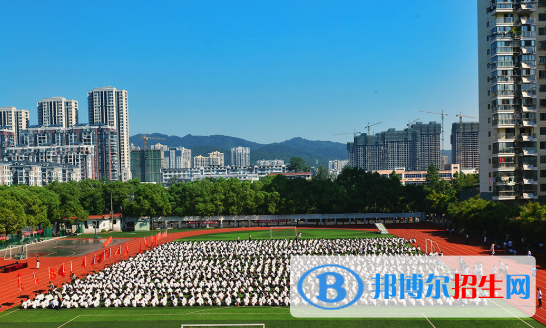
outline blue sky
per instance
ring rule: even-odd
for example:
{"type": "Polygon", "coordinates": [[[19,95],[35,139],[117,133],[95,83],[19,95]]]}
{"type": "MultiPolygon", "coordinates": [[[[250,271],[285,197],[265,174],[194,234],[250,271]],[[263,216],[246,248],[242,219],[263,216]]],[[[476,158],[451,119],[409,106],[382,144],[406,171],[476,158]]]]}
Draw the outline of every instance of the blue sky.
{"type": "Polygon", "coordinates": [[[375,133],[390,128],[403,129],[409,120],[440,121],[439,116],[418,112],[446,110],[446,149],[449,149],[449,130],[459,111],[478,117],[477,24],[475,1],[302,1],[132,1],[6,1],[2,3],[2,18],[0,22],[0,105],[30,110],[31,124],[37,124],[36,101],[46,97],[61,96],[79,101],[80,122],[87,122],[86,90],[111,85],[129,92],[130,134],[158,132],[178,136],[224,134],[262,143],[279,142],[295,137],[342,142],[351,141],[352,135],[333,136],[338,133],[364,130],[366,123],[384,122],[372,128],[375,133]]]}

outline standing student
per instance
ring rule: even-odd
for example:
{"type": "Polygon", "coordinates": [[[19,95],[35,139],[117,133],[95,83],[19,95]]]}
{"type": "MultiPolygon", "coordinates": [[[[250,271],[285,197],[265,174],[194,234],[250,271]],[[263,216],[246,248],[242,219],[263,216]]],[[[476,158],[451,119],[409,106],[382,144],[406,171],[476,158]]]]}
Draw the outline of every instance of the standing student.
{"type": "Polygon", "coordinates": [[[540,289],[540,288],[537,287],[537,294],[538,304],[538,308],[542,308],[542,293],[540,289]]]}
{"type": "Polygon", "coordinates": [[[40,269],[40,259],[39,254],[36,258],[36,268],[39,269],[40,269]]]}
{"type": "Polygon", "coordinates": [[[469,236],[467,233],[465,236],[466,241],[466,245],[469,245],[469,236]]]}
{"type": "Polygon", "coordinates": [[[494,242],[491,246],[491,255],[493,256],[495,253],[495,244],[494,242]]]}

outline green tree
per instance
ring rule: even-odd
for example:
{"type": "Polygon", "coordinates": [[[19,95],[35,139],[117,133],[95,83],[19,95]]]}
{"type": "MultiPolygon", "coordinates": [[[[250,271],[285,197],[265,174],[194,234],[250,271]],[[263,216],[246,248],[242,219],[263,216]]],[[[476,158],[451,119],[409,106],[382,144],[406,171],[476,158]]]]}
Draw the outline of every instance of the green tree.
{"type": "Polygon", "coordinates": [[[438,183],[439,185],[441,179],[439,175],[438,170],[435,165],[431,163],[428,168],[427,173],[426,182],[426,186],[432,190],[438,190],[438,183]]]}
{"type": "Polygon", "coordinates": [[[27,217],[25,213],[25,210],[21,203],[7,192],[3,190],[0,194],[0,232],[7,234],[14,233],[22,229],[27,227],[27,217]]]}
{"type": "Polygon", "coordinates": [[[287,169],[292,172],[310,172],[311,170],[310,166],[305,163],[305,160],[301,157],[292,157],[288,166],[287,169]]]}
{"type": "Polygon", "coordinates": [[[168,215],[171,211],[171,205],[169,201],[169,198],[165,189],[161,184],[156,184],[140,183],[135,192],[133,201],[129,203],[127,211],[129,215],[138,218],[145,216],[152,218],[153,217],[168,215]]]}
{"type": "Polygon", "coordinates": [[[329,172],[328,168],[327,168],[323,165],[319,166],[321,167],[315,169],[315,172],[314,179],[321,180],[331,180],[331,175],[329,172]]]}

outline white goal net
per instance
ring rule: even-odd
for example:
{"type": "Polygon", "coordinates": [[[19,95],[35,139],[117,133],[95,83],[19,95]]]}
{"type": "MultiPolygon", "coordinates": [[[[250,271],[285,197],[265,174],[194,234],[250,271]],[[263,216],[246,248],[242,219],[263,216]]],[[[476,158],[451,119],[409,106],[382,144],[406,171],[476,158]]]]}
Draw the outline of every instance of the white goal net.
{"type": "Polygon", "coordinates": [[[22,245],[20,246],[10,246],[7,248],[3,250],[3,259],[6,260],[15,259],[19,260],[28,258],[28,246],[26,245],[22,245]]]}
{"type": "Polygon", "coordinates": [[[295,227],[282,227],[276,226],[278,227],[271,227],[270,230],[270,237],[271,239],[276,238],[293,238],[297,237],[297,228],[295,227]]]}
{"type": "Polygon", "coordinates": [[[425,243],[426,243],[425,247],[425,251],[427,254],[432,253],[440,253],[441,251],[441,250],[437,242],[430,239],[425,239],[425,243]]]}
{"type": "Polygon", "coordinates": [[[265,328],[265,324],[183,324],[182,323],[181,328],[206,327],[215,327],[219,328],[224,327],[231,327],[229,328],[238,327],[252,327],[265,328]]]}

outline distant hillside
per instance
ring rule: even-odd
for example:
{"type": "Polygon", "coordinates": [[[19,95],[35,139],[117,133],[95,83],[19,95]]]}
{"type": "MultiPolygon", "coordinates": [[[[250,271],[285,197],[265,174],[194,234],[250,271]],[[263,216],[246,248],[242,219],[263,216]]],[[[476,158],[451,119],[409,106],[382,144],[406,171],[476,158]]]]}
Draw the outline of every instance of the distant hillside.
{"type": "MultiPolygon", "coordinates": [[[[231,148],[239,146],[249,147],[251,151],[251,163],[255,164],[257,160],[266,159],[283,159],[287,164],[292,156],[300,156],[311,166],[322,165],[327,166],[329,160],[339,159],[342,160],[348,157],[346,148],[346,144],[326,141],[312,141],[297,137],[283,142],[266,145],[253,142],[238,138],[220,135],[206,136],[197,136],[187,135],[183,137],[171,136],[157,133],[147,134],[151,137],[163,138],[166,140],[160,140],[150,139],[147,144],[152,145],[159,143],[172,147],[184,147],[192,150],[192,157],[200,155],[206,156],[211,152],[216,150],[225,153],[225,165],[231,165],[231,148]]],[[[143,147],[143,141],[138,134],[129,138],[130,142],[136,146],[143,147]]]]}

